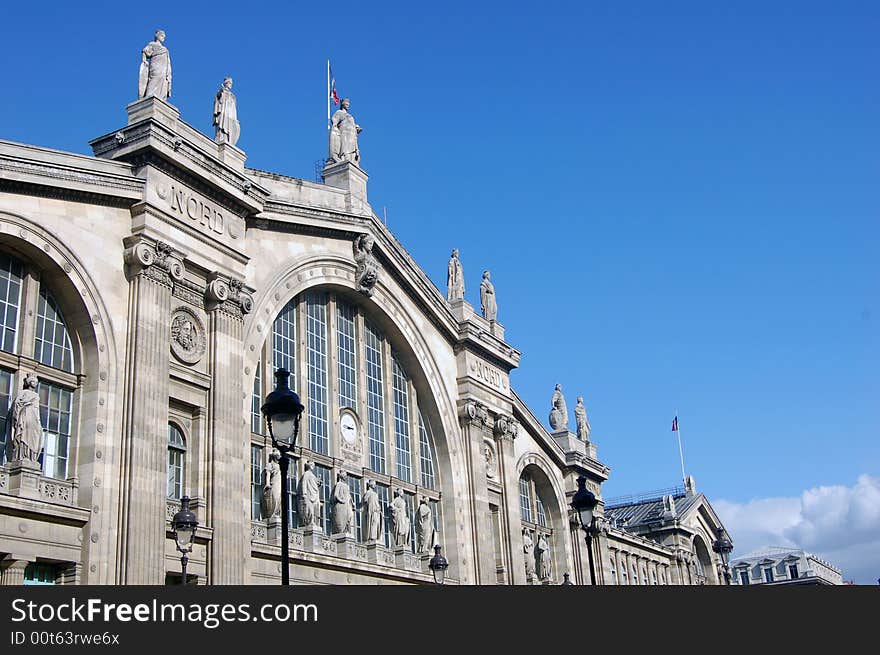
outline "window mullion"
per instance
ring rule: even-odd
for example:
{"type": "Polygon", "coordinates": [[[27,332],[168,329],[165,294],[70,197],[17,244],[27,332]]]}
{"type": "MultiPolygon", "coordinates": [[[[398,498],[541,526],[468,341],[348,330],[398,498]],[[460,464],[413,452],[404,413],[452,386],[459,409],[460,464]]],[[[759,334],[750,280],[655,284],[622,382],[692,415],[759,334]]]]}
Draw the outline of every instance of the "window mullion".
{"type": "Polygon", "coordinates": [[[397,459],[396,436],[394,410],[393,372],[392,353],[390,344],[386,338],[382,340],[383,377],[384,395],[383,412],[385,419],[385,444],[386,472],[397,479],[397,459]]]}
{"type": "Polygon", "coordinates": [[[38,316],[38,307],[40,288],[40,272],[32,268],[27,268],[23,278],[23,284],[19,314],[16,344],[16,352],[26,357],[36,359],[35,345],[36,327],[38,316]]]}
{"type": "Polygon", "coordinates": [[[326,307],[326,325],[327,387],[326,391],[327,395],[328,454],[332,457],[341,457],[340,446],[338,436],[340,431],[339,422],[338,382],[338,335],[336,294],[328,294],[328,301],[326,307]]]}
{"type": "Polygon", "coordinates": [[[411,380],[408,380],[408,387],[409,410],[410,442],[410,453],[412,477],[413,481],[417,486],[421,487],[422,482],[421,469],[421,435],[418,424],[419,411],[418,406],[418,401],[415,388],[411,380]]]}

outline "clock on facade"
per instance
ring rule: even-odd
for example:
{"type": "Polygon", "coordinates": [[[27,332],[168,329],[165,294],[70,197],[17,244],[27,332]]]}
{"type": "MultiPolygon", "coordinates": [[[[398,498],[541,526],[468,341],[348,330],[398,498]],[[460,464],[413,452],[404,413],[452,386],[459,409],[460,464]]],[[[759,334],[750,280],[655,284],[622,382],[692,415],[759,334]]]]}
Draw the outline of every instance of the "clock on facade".
{"type": "Polygon", "coordinates": [[[346,445],[353,446],[358,440],[358,426],[357,421],[353,413],[347,411],[342,413],[340,420],[340,425],[343,441],[346,445]]]}

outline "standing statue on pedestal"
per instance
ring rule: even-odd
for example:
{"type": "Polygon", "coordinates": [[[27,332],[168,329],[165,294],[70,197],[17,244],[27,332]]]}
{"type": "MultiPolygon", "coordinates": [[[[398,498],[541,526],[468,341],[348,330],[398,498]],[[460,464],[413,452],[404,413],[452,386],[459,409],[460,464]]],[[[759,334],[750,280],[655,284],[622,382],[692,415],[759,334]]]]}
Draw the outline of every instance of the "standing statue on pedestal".
{"type": "Polygon", "coordinates": [[[494,286],[490,280],[490,271],[486,270],[483,274],[480,289],[480,293],[482,312],[484,318],[490,321],[497,321],[497,306],[494,286]]]}
{"type": "Polygon", "coordinates": [[[557,384],[551,402],[551,410],[549,418],[550,425],[553,432],[567,431],[568,427],[568,421],[567,406],[561,390],[561,384],[557,384]]]}
{"type": "Polygon", "coordinates": [[[343,470],[337,474],[337,481],[333,489],[331,501],[332,505],[331,512],[332,534],[350,534],[353,522],[354,503],[348,483],[347,478],[347,472],[343,470]]]}
{"type": "Polygon", "coordinates": [[[237,119],[237,110],[236,97],[231,90],[233,82],[232,78],[226,77],[216,95],[213,112],[213,124],[215,128],[215,143],[228,143],[233,146],[237,143],[240,133],[240,125],[237,119]]]}
{"type": "Polygon", "coordinates": [[[591,427],[588,420],[587,415],[582,396],[578,396],[575,411],[574,411],[576,420],[577,432],[577,437],[585,442],[589,442],[591,427]]]}
{"type": "Polygon", "coordinates": [[[164,47],[165,34],[164,30],[158,30],[153,41],[147,44],[142,51],[142,60],[139,72],[139,99],[154,96],[166,101],[171,94],[171,83],[172,77],[170,55],[168,48],[164,47]]]}
{"type": "Polygon", "coordinates": [[[427,498],[423,496],[420,500],[420,505],[416,512],[415,523],[415,527],[417,539],[417,553],[423,554],[431,552],[435,541],[435,534],[433,518],[433,513],[428,503],[427,498]]]}
{"type": "Polygon", "coordinates": [[[329,152],[328,163],[335,163],[347,161],[358,165],[360,159],[358,145],[358,135],[362,130],[361,126],[356,124],[353,116],[349,113],[350,103],[350,98],[342,98],[340,105],[340,109],[335,112],[331,118],[331,126],[329,138],[329,152]]]}
{"type": "Polygon", "coordinates": [[[543,581],[549,579],[550,575],[549,556],[549,546],[545,534],[539,532],[538,540],[535,546],[535,560],[536,574],[539,580],[543,581]]]}
{"type": "Polygon", "coordinates": [[[367,296],[371,296],[374,288],[378,281],[378,277],[379,267],[378,262],[372,252],[374,244],[374,240],[372,236],[368,234],[362,234],[357,237],[353,243],[353,253],[356,266],[355,277],[359,290],[367,296]]]}
{"type": "Polygon", "coordinates": [[[535,575],[535,559],[534,544],[529,530],[525,529],[523,532],[523,551],[525,563],[526,576],[527,580],[531,580],[535,575]]]}
{"type": "Polygon", "coordinates": [[[14,398],[9,413],[12,420],[8,421],[11,438],[7,440],[9,450],[8,460],[15,463],[19,462],[39,467],[38,458],[42,447],[43,431],[40,415],[40,400],[37,392],[38,380],[34,373],[29,373],[24,380],[23,387],[14,398]]]}
{"type": "Polygon", "coordinates": [[[402,489],[398,488],[395,492],[394,499],[391,504],[392,535],[395,547],[404,547],[409,545],[410,541],[410,520],[408,515],[407,506],[402,489]]]}
{"type": "Polygon", "coordinates": [[[448,265],[447,288],[447,299],[450,301],[463,299],[465,290],[462,264],[459,259],[459,253],[458,249],[453,249],[448,265]]]}
{"type": "Polygon", "coordinates": [[[264,473],[263,502],[264,518],[270,519],[280,515],[281,505],[281,475],[280,466],[281,454],[277,449],[272,448],[268,456],[268,463],[264,473]]]}
{"type": "Polygon", "coordinates": [[[304,465],[304,472],[300,480],[297,492],[299,503],[300,517],[301,525],[305,528],[320,527],[320,482],[312,471],[315,465],[310,461],[306,461],[304,465]]]}
{"type": "Polygon", "coordinates": [[[382,524],[382,507],[377,493],[375,490],[375,480],[368,479],[366,485],[367,490],[364,495],[362,502],[365,514],[364,518],[365,538],[366,542],[376,541],[380,540],[382,524]]]}

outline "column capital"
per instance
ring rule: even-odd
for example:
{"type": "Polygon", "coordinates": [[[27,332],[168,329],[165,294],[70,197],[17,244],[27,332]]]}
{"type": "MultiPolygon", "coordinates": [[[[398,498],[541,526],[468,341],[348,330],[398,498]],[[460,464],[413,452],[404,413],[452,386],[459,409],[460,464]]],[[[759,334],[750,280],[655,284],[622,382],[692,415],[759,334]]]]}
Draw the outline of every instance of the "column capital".
{"type": "Polygon", "coordinates": [[[494,429],[495,437],[500,440],[508,440],[512,442],[518,434],[519,430],[519,423],[511,416],[500,414],[495,418],[494,429]]]}
{"type": "Polygon", "coordinates": [[[164,241],[151,239],[143,235],[130,236],[123,241],[125,246],[124,257],[129,279],[142,275],[170,287],[177,281],[182,280],[184,273],[183,254],[164,241]]]}
{"type": "Polygon", "coordinates": [[[459,416],[463,425],[470,425],[487,430],[491,430],[493,426],[493,421],[487,406],[479,402],[469,398],[459,409],[459,416]]]}
{"type": "Polygon", "coordinates": [[[253,299],[241,279],[224,275],[215,271],[208,276],[208,282],[205,294],[206,308],[209,312],[219,310],[240,319],[245,315],[251,312],[253,307],[253,299]]]}

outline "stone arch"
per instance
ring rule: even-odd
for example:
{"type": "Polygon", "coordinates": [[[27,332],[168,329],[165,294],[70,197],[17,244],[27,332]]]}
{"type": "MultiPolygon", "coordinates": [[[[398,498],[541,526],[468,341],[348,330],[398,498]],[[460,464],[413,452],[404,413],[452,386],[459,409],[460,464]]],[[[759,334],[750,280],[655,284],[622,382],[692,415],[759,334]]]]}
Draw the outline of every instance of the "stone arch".
{"type": "Polygon", "coordinates": [[[561,578],[562,573],[566,571],[573,572],[573,555],[571,547],[568,510],[565,501],[566,495],[560,480],[554,473],[555,468],[549,460],[540,453],[533,452],[522,455],[517,462],[516,469],[517,481],[526,473],[532,476],[535,483],[536,492],[541,495],[552,529],[553,551],[556,555],[556,560],[554,575],[561,578]]]}
{"type": "Polygon", "coordinates": [[[114,572],[112,568],[114,544],[99,539],[99,535],[112,533],[115,523],[113,485],[104,483],[111,481],[119,466],[121,451],[111,436],[119,432],[118,417],[109,410],[117,390],[120,373],[120,352],[115,333],[122,326],[114,326],[111,315],[96,284],[82,260],[60,239],[42,225],[40,220],[0,210],[0,247],[41,269],[41,284],[45,282],[59,306],[70,334],[74,355],[75,371],[81,374],[75,407],[78,430],[71,455],[73,475],[79,478],[78,500],[79,506],[93,509],[86,531],[92,532],[92,538],[83,540],[83,559],[97,563],[83,570],[83,583],[101,583],[112,579],[114,572]]]}
{"type": "Polygon", "coordinates": [[[709,584],[718,584],[719,582],[716,573],[716,569],[706,541],[702,535],[698,533],[693,538],[693,551],[696,559],[697,573],[705,576],[709,584]]]}
{"type": "MultiPolygon", "coordinates": [[[[463,549],[450,558],[450,574],[465,583],[470,582],[473,557],[471,536],[467,534],[465,461],[456,403],[451,394],[455,391],[445,387],[442,369],[424,333],[393,289],[380,278],[370,298],[358,292],[355,280],[355,263],[343,257],[328,253],[296,259],[272,278],[273,282],[255,294],[253,312],[246,317],[244,328],[245,338],[244,370],[246,390],[250,388],[263,345],[271,335],[274,319],[290,300],[311,289],[318,287],[345,295],[358,305],[383,331],[396,348],[402,364],[411,378],[418,394],[424,419],[430,423],[443,503],[443,538],[448,544],[457,543],[463,549]]],[[[250,394],[244,394],[242,416],[246,422],[250,414],[250,394]]]]}

